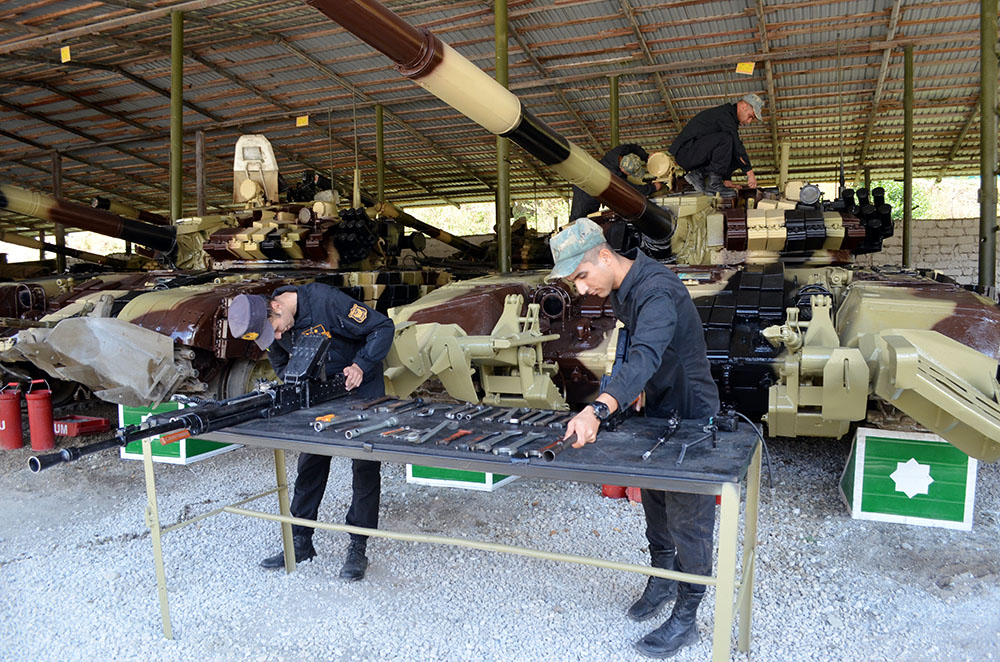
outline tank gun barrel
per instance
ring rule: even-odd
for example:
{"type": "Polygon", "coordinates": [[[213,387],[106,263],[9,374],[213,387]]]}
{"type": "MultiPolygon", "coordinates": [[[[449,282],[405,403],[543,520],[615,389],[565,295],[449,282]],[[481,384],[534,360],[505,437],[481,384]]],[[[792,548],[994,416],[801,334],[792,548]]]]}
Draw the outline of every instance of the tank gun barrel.
{"type": "Polygon", "coordinates": [[[158,214],[137,209],[128,205],[103,197],[98,196],[92,199],[91,206],[96,209],[106,210],[123,217],[142,221],[156,225],[169,226],[171,223],[168,218],[158,214]]]}
{"type": "Polygon", "coordinates": [[[104,264],[116,268],[127,268],[128,263],[125,261],[80,250],[69,247],[57,245],[28,238],[13,232],[1,232],[0,241],[29,248],[33,248],[80,259],[97,264],[104,264]]]}
{"type": "Polygon", "coordinates": [[[381,202],[374,205],[376,213],[398,220],[405,226],[423,233],[470,255],[478,259],[485,259],[487,252],[486,247],[475,244],[465,239],[453,235],[432,225],[426,223],[410,215],[387,202],[381,202]]]}
{"type": "Polygon", "coordinates": [[[411,26],[375,0],[305,0],[334,21],[394,61],[398,71],[492,133],[512,140],[568,181],[598,199],[621,216],[632,221],[639,230],[652,239],[660,241],[668,239],[674,232],[675,218],[671,212],[656,205],[611,172],[581,148],[568,140],[524,108],[516,96],[429,31],[411,26]]]}
{"type": "Polygon", "coordinates": [[[171,257],[177,250],[176,228],[172,226],[162,227],[123,217],[114,213],[55,198],[5,183],[0,183],[0,208],[49,221],[115,238],[120,238],[149,248],[171,257]]]}

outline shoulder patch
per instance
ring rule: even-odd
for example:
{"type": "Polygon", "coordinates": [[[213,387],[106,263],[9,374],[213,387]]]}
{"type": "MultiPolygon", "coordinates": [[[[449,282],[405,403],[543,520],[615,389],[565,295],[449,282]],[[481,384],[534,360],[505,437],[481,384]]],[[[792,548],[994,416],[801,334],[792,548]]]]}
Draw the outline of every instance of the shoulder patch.
{"type": "Polygon", "coordinates": [[[367,309],[356,303],[352,305],[347,317],[360,324],[363,323],[367,317],[367,309]]]}

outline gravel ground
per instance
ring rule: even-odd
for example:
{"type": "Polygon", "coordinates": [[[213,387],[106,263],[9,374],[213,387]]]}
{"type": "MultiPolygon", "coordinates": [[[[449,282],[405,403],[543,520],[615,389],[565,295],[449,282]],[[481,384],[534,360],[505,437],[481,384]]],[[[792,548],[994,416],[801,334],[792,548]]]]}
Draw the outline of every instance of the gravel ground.
{"type": "MultiPolygon", "coordinates": [[[[141,462],[121,461],[110,451],[35,476],[25,469],[29,449],[0,452],[0,659],[69,660],[641,660],[631,644],[661,621],[635,625],[623,613],[642,588],[645,576],[450,547],[374,539],[369,545],[370,569],[364,582],[347,583],[337,579],[347,535],[318,531],[315,541],[319,556],[290,575],[259,569],[256,562],[280,549],[279,525],[224,513],[164,536],[164,551],[175,640],[162,638],[149,532],[142,521],[145,499],[141,462]]],[[[966,532],[850,520],[836,487],[848,450],[848,442],[771,440],[777,490],[762,497],[752,655],[733,654],[736,660],[1000,660],[1000,559],[997,554],[1000,523],[1000,464],[980,466],[974,530],[966,532]]],[[[492,494],[406,484],[403,466],[383,466],[382,523],[389,529],[460,536],[645,564],[642,507],[601,497],[598,486],[520,479],[492,494]]],[[[273,486],[271,451],[244,449],[185,467],[159,465],[157,472],[160,515],[164,525],[179,521],[273,486]]],[[[336,457],[320,519],[342,522],[349,496],[349,461],[336,457]]],[[[701,641],[673,658],[680,661],[710,659],[714,594],[711,588],[698,616],[701,641]]],[[[271,495],[251,506],[277,512],[277,498],[271,495]]]]}

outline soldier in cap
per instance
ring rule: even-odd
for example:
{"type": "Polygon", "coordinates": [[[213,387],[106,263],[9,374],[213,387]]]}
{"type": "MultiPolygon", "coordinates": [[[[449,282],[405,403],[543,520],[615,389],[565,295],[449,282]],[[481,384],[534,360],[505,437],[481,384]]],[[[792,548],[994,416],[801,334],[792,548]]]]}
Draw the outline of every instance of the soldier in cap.
{"type": "Polygon", "coordinates": [[[741,170],[746,173],[749,187],[756,188],[757,182],[750,159],[739,135],[739,128],[762,118],[763,100],[756,94],[746,94],[736,104],[728,103],[702,111],[692,118],[669,147],[669,151],[674,157],[678,165],[688,171],[685,178],[698,192],[725,197],[735,197],[735,191],[725,184],[734,171],[741,170]]]}
{"type": "MultiPolygon", "coordinates": [[[[325,364],[327,375],[344,373],[346,388],[365,398],[384,396],[382,361],[390,349],[394,334],[394,325],[389,318],[323,282],[303,285],[278,287],[268,300],[259,295],[239,295],[230,303],[229,324],[232,334],[252,341],[265,350],[277,376],[282,379],[294,345],[301,336],[319,334],[332,338],[325,364]]],[[[347,525],[377,529],[380,495],[380,462],[354,459],[352,463],[352,501],[346,516],[347,525]]],[[[290,512],[295,518],[316,519],[329,475],[331,456],[301,453],[290,512]]],[[[351,534],[345,561],[339,576],[350,581],[364,578],[368,563],[366,554],[367,536],[351,534]]],[[[312,543],[313,527],[292,526],[296,563],[308,560],[317,555],[312,543]]],[[[261,567],[272,569],[284,567],[284,555],[280,552],[260,562],[261,567]]]]}
{"type": "MultiPolygon", "coordinates": [[[[661,182],[642,183],[643,165],[649,159],[649,155],[643,148],[636,144],[626,143],[613,148],[604,154],[600,161],[614,175],[629,182],[635,188],[644,195],[648,196],[660,190],[661,182]]],[[[600,202],[595,198],[573,185],[570,213],[570,220],[585,217],[599,210],[600,202]]]]}
{"type": "MultiPolygon", "coordinates": [[[[644,390],[646,415],[666,418],[675,410],[683,418],[704,421],[718,412],[720,405],[717,388],[712,378],[700,318],[685,286],[671,270],[635,249],[621,256],[609,247],[599,226],[588,219],[579,219],[550,240],[555,265],[548,279],[564,278],[573,282],[580,293],[609,298],[614,312],[630,334],[629,353],[598,397],[568,423],[565,437],[576,434],[575,448],[595,441],[601,422],[621,407],[628,407],[644,390]]],[[[711,574],[715,503],[713,496],[641,490],[652,566],[703,575],[711,574]]],[[[705,585],[684,583],[651,576],[641,597],[627,611],[628,618],[642,622],[655,616],[662,606],[676,597],[670,619],[634,644],[642,654],[652,657],[668,657],[698,640],[695,616],[705,591],[705,585]]]]}

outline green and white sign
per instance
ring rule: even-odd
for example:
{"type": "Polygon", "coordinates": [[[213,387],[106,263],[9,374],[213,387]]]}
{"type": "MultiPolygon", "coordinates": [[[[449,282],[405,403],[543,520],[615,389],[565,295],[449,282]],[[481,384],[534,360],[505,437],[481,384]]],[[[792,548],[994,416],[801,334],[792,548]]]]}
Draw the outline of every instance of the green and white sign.
{"type": "Polygon", "coordinates": [[[840,482],[841,493],[853,518],[967,530],[971,530],[975,493],[977,461],[933,434],[859,428],[851,454],[840,482]]]}

